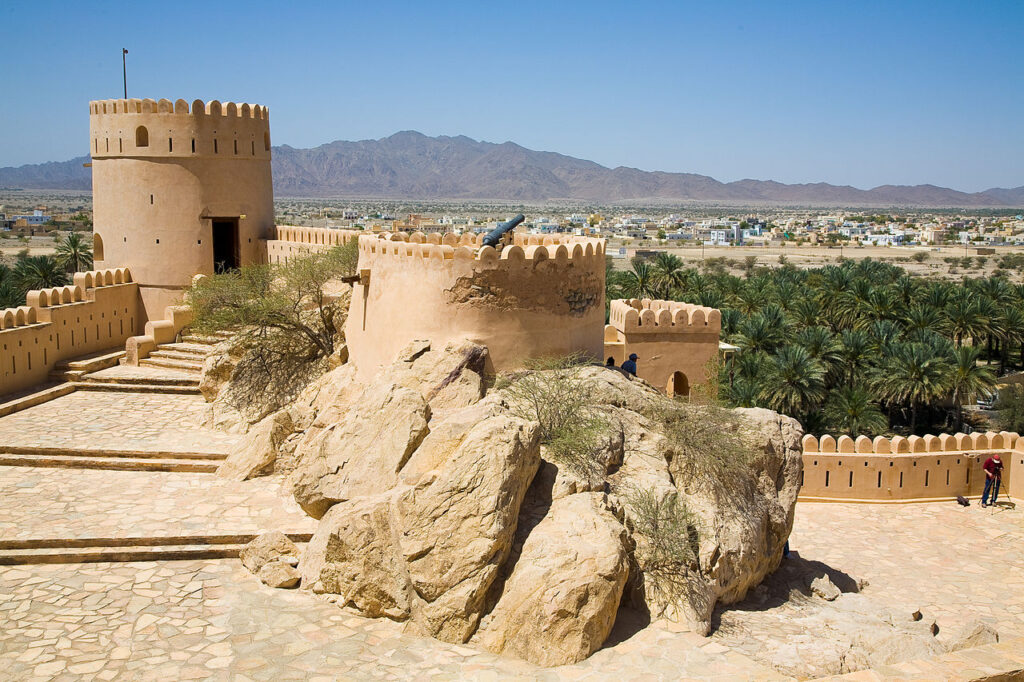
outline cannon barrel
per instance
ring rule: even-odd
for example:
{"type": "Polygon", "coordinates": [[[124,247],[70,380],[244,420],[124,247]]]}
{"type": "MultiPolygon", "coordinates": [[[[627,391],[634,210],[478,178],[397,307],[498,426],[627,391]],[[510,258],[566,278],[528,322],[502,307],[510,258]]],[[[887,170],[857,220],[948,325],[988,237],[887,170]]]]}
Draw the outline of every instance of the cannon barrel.
{"type": "Polygon", "coordinates": [[[519,214],[510,220],[499,225],[485,236],[482,242],[482,245],[496,247],[504,234],[511,231],[525,220],[524,214],[519,214]]]}

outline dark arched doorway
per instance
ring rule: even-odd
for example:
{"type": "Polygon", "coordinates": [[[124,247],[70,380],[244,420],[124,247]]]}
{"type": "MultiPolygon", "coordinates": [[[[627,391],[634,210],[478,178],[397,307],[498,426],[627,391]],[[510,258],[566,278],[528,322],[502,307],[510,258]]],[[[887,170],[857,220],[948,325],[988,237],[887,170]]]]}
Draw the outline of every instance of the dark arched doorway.
{"type": "Polygon", "coordinates": [[[690,393],[690,388],[688,380],[685,374],[680,371],[676,371],[671,376],[666,387],[666,393],[671,397],[688,397],[690,393]]]}

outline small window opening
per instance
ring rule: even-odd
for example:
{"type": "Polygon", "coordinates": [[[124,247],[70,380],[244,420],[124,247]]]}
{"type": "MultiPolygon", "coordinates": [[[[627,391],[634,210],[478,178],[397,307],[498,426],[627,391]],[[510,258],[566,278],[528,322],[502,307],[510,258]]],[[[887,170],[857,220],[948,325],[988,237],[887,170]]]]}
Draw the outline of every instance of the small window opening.
{"type": "Polygon", "coordinates": [[[829,487],[830,472],[826,470],[825,475],[825,487],[829,487]]]}
{"type": "Polygon", "coordinates": [[[238,153],[238,144],[237,140],[233,140],[233,150],[235,155],[239,154],[238,153]]]}
{"type": "Polygon", "coordinates": [[[849,473],[849,487],[853,488],[853,473],[851,470],[849,473]]]}
{"type": "Polygon", "coordinates": [[[217,139],[214,139],[214,153],[217,154],[218,152],[218,143],[217,139]]]}
{"type": "Polygon", "coordinates": [[[882,475],[881,471],[877,471],[877,487],[881,489],[882,479],[882,475]]]}
{"type": "Polygon", "coordinates": [[[123,153],[123,139],[119,137],[119,153],[123,153]]]}
{"type": "Polygon", "coordinates": [[[169,152],[173,152],[173,138],[169,137],[168,140],[168,144],[169,152]]]}
{"type": "Polygon", "coordinates": [[[251,144],[252,146],[252,155],[256,154],[255,153],[255,143],[253,140],[251,144]]]}
{"type": "Polygon", "coordinates": [[[136,130],[136,147],[148,147],[149,142],[148,129],[144,126],[138,126],[136,130]]]}
{"type": "Polygon", "coordinates": [[[902,488],[903,486],[903,472],[900,472],[899,477],[899,487],[902,488]]]}
{"type": "Polygon", "coordinates": [[[152,193],[150,196],[150,202],[152,206],[154,203],[154,196],[152,193]]]}
{"type": "Polygon", "coordinates": [[[193,153],[194,155],[196,148],[195,143],[195,139],[193,138],[191,141],[191,153],[193,153]]]}
{"type": "Polygon", "coordinates": [[[930,471],[926,470],[924,483],[925,487],[928,487],[929,483],[929,475],[930,471]]]}
{"type": "Polygon", "coordinates": [[[269,132],[265,132],[264,135],[264,139],[265,149],[266,151],[270,151],[271,146],[270,145],[270,139],[269,132]]]}

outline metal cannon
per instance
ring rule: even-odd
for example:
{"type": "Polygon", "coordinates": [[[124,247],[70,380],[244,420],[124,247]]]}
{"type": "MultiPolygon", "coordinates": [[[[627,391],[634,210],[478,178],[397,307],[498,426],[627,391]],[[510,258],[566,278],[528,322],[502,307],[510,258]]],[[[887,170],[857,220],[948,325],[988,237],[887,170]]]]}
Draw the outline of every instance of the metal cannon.
{"type": "Polygon", "coordinates": [[[482,242],[484,246],[496,247],[499,243],[503,235],[511,231],[525,220],[524,214],[518,214],[510,220],[499,225],[485,236],[482,242]]]}

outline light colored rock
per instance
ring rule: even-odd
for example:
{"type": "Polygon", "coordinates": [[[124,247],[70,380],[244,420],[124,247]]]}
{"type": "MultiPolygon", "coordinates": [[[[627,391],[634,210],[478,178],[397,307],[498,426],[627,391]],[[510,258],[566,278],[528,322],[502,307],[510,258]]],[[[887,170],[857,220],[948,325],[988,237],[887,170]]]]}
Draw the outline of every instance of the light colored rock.
{"type": "Polygon", "coordinates": [[[974,620],[965,624],[950,640],[945,643],[946,649],[950,652],[998,643],[999,639],[998,632],[990,625],[979,620],[974,620]]]}
{"type": "Polygon", "coordinates": [[[487,592],[510,548],[523,498],[540,462],[537,426],[509,416],[496,416],[475,426],[441,467],[425,475],[414,488],[405,490],[396,498],[396,516],[402,530],[399,541],[412,586],[419,598],[414,605],[414,617],[426,633],[448,642],[464,642],[473,634],[481,616],[487,592]]]}
{"type": "Polygon", "coordinates": [[[583,493],[556,499],[545,517],[528,535],[497,604],[476,641],[495,653],[513,655],[543,666],[571,664],[587,657],[601,646],[611,631],[628,574],[627,534],[623,526],[604,506],[601,493],[583,493]]]}
{"type": "Polygon", "coordinates": [[[257,575],[262,582],[268,586],[274,588],[292,588],[298,586],[301,577],[299,572],[292,566],[280,560],[276,560],[265,563],[259,571],[257,575]]]}
{"type": "Polygon", "coordinates": [[[410,614],[412,596],[407,571],[396,550],[397,534],[392,518],[392,494],[384,493],[376,496],[362,497],[336,504],[326,512],[306,549],[300,568],[304,587],[318,593],[337,594],[339,603],[356,608],[362,614],[371,617],[389,617],[395,620],[406,620],[410,614]]]}
{"type": "Polygon", "coordinates": [[[413,621],[414,629],[450,642],[464,642],[474,633],[485,605],[485,598],[510,547],[522,499],[540,461],[536,426],[504,415],[487,419],[471,429],[438,468],[426,472],[415,486],[400,484],[389,492],[354,498],[335,504],[327,511],[306,550],[300,567],[304,585],[315,592],[338,593],[340,603],[351,605],[365,615],[413,621]]]}
{"type": "Polygon", "coordinates": [[[240,552],[240,558],[244,566],[251,572],[256,574],[269,562],[274,561],[283,556],[297,556],[299,552],[298,547],[283,533],[279,531],[271,531],[260,535],[247,544],[240,552]]]}
{"type": "Polygon", "coordinates": [[[813,594],[827,601],[833,601],[842,594],[838,587],[831,581],[827,575],[820,575],[815,577],[810,581],[809,588],[813,594]]]}
{"type": "Polygon", "coordinates": [[[320,519],[331,505],[355,497],[380,493],[392,488],[398,481],[398,474],[428,432],[429,407],[418,392],[390,383],[376,383],[367,387],[340,421],[324,429],[310,442],[303,442],[296,453],[299,464],[292,477],[293,494],[297,502],[313,517],[320,519]]]}
{"type": "Polygon", "coordinates": [[[218,477],[241,481],[273,472],[280,448],[284,442],[293,432],[293,423],[287,410],[281,410],[268,416],[257,424],[233,446],[227,458],[217,469],[218,477]]]}

